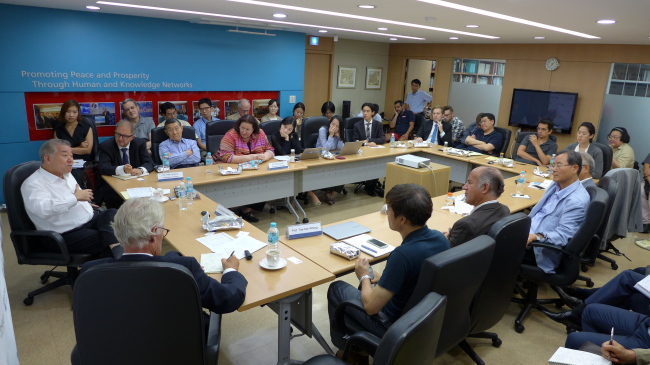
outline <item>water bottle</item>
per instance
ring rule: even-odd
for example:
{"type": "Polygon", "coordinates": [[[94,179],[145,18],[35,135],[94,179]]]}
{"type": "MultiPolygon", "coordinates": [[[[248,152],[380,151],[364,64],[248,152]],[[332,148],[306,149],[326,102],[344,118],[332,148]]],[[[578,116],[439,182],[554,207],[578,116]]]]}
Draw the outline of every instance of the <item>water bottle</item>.
{"type": "Polygon", "coordinates": [[[206,170],[206,174],[212,174],[213,172],[212,167],[213,161],[212,156],[210,152],[208,152],[205,159],[206,170]]]}
{"type": "Polygon", "coordinates": [[[296,161],[295,158],[296,157],[295,153],[295,149],[291,149],[290,154],[290,162],[292,163],[296,161]]]}
{"type": "Polygon", "coordinates": [[[185,184],[186,190],[186,195],[188,200],[188,204],[192,204],[195,196],[193,187],[193,183],[191,177],[187,177],[186,180],[185,184]]]}
{"type": "Polygon", "coordinates": [[[555,159],[556,155],[554,153],[551,157],[549,166],[552,168],[553,168],[555,163],[555,159]]]}
{"type": "Polygon", "coordinates": [[[445,140],[443,150],[444,152],[448,152],[449,151],[448,142],[446,141],[445,140]]]}
{"type": "Polygon", "coordinates": [[[162,160],[163,167],[163,171],[169,171],[170,169],[169,155],[166,151],[163,155],[162,160]]]}
{"type": "Polygon", "coordinates": [[[270,223],[270,227],[267,233],[268,241],[268,250],[278,250],[279,231],[277,227],[275,222],[271,222],[273,223],[270,223]]]}
{"type": "Polygon", "coordinates": [[[188,208],[188,203],[186,189],[185,183],[181,180],[180,185],[178,190],[178,194],[179,206],[180,210],[187,210],[188,208]]]}
{"type": "Polygon", "coordinates": [[[448,206],[453,206],[454,204],[454,198],[452,193],[450,192],[448,192],[446,197],[445,200],[445,205],[448,206]]]}
{"type": "Polygon", "coordinates": [[[390,144],[390,148],[394,148],[396,147],[395,138],[395,134],[393,133],[391,133],[390,144]]]}
{"type": "Polygon", "coordinates": [[[516,193],[519,194],[523,194],[524,189],[526,180],[526,173],[525,171],[521,171],[519,177],[517,178],[516,185],[516,193]]]}
{"type": "Polygon", "coordinates": [[[504,163],[504,153],[500,153],[500,154],[499,158],[497,162],[499,165],[503,165],[504,163]]]}

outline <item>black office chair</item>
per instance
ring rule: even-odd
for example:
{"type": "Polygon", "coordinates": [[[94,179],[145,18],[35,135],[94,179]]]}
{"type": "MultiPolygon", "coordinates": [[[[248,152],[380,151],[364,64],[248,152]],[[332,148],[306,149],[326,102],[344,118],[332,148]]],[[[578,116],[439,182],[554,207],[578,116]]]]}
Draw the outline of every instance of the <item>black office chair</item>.
{"type": "Polygon", "coordinates": [[[72,352],[71,359],[73,365],[86,364],[136,364],[140,365],[177,364],[217,364],[220,338],[220,315],[211,312],[209,332],[206,337],[200,292],[192,275],[186,267],[177,264],[162,262],[115,262],[97,265],[83,272],[78,278],[73,295],[74,305],[73,317],[77,343],[72,352]]]}
{"type": "Polygon", "coordinates": [[[528,281],[528,288],[527,292],[518,284],[514,286],[522,298],[512,298],[510,301],[525,305],[515,320],[515,331],[521,333],[525,330],[522,321],[533,308],[539,309],[544,304],[554,304],[560,308],[564,302],[560,299],[537,299],[538,288],[541,283],[546,283],[554,287],[568,286],[575,282],[579,275],[582,256],[588,246],[595,239],[595,234],[604,217],[608,201],[607,193],[601,188],[590,186],[586,188],[590,196],[590,201],[584,221],[575,234],[564,247],[558,246],[551,243],[543,243],[535,241],[529,244],[530,249],[538,246],[562,253],[562,258],[554,274],[547,274],[536,265],[522,264],[520,270],[520,276],[528,281]]]}
{"type": "Polygon", "coordinates": [[[37,161],[31,161],[10,168],[4,175],[3,186],[8,217],[11,230],[10,236],[16,252],[18,264],[60,266],[68,267],[66,272],[45,271],[40,278],[42,284],[46,283],[50,277],[57,277],[57,280],[29,293],[22,303],[28,306],[32,304],[35,296],[54,289],[64,285],[73,285],[78,275],[80,265],[96,257],[90,254],[73,254],[69,253],[65,242],[60,234],[53,231],[37,230],[26,212],[20,188],[26,178],[40,168],[41,163],[37,161]]]}
{"type": "MultiPolygon", "coordinates": [[[[524,139],[531,135],[536,135],[536,132],[520,132],[517,136],[515,143],[514,149],[512,150],[511,157],[514,160],[517,156],[518,147],[519,147],[524,139]]],[[[557,138],[556,136],[551,134],[548,138],[554,142],[557,142],[557,138]]]]}
{"type": "Polygon", "coordinates": [[[281,121],[282,120],[271,120],[273,121],[268,121],[260,124],[260,128],[263,130],[266,135],[269,142],[270,144],[271,142],[271,135],[278,131],[280,129],[281,121]]]}
{"type": "Polygon", "coordinates": [[[603,167],[602,171],[601,176],[605,176],[606,173],[610,170],[611,170],[613,157],[613,152],[612,148],[608,145],[603,144],[598,142],[593,142],[590,144],[597,147],[602,151],[603,157],[603,167]]]}
{"type": "MultiPolygon", "coordinates": [[[[597,257],[612,264],[612,268],[615,269],[619,267],[614,260],[601,254],[600,252],[600,248],[606,230],[613,205],[615,201],[618,187],[617,182],[610,176],[604,176],[598,181],[598,186],[607,192],[608,196],[608,202],[604,217],[596,232],[597,239],[592,242],[587,249],[583,257],[581,268],[582,272],[588,272],[588,266],[593,266],[597,257]]],[[[593,287],[593,282],[588,278],[581,275],[578,279],[586,281],[588,287],[593,287]]]]}
{"type": "Polygon", "coordinates": [[[495,247],[495,240],[485,234],[458,246],[452,248],[426,259],[423,263],[415,289],[404,310],[405,314],[428,293],[433,292],[446,296],[448,303],[441,331],[441,336],[434,356],[439,357],[457,344],[468,353],[473,351],[465,341],[470,329],[470,307],[474,297],[486,274],[491,263],[495,247]]]}
{"type": "Polygon", "coordinates": [[[358,122],[363,120],[363,118],[361,117],[350,117],[345,120],[344,135],[344,141],[346,142],[350,142],[354,141],[353,139],[353,135],[354,125],[358,122]]]}
{"type": "MultiPolygon", "coordinates": [[[[470,309],[470,315],[471,323],[468,338],[484,338],[491,339],[493,347],[498,347],[503,343],[496,333],[486,332],[500,321],[508,309],[513,290],[523,258],[529,233],[531,222],[530,218],[524,213],[516,213],[516,214],[505,217],[494,223],[488,234],[496,241],[495,249],[489,269],[481,285],[473,299],[470,309]]],[[[484,364],[481,358],[473,351],[467,352],[467,348],[472,349],[469,344],[463,348],[477,364],[484,364]]]]}
{"type": "Polygon", "coordinates": [[[228,131],[233,128],[236,122],[235,120],[221,120],[217,121],[211,121],[206,124],[206,145],[207,151],[212,153],[213,157],[216,154],[220,147],[221,140],[228,131]]]}
{"type": "Polygon", "coordinates": [[[429,350],[436,347],[439,339],[446,307],[446,297],[433,292],[428,294],[415,306],[401,317],[392,325],[381,339],[367,332],[358,332],[350,336],[346,343],[342,361],[330,355],[321,355],[306,361],[303,365],[343,365],[353,347],[365,350],[374,354],[373,365],[401,364],[418,365],[430,365],[435,358],[435,352],[429,350]]]}
{"type": "Polygon", "coordinates": [[[503,153],[505,157],[505,155],[510,143],[512,132],[510,129],[498,127],[494,127],[495,131],[499,133],[503,136],[503,143],[500,150],[499,151],[495,151],[495,155],[498,153],[503,153]]]}
{"type": "Polygon", "coordinates": [[[304,119],[301,131],[301,139],[303,148],[315,148],[318,138],[319,130],[322,126],[329,126],[329,119],[324,116],[315,116],[304,119]]]}
{"type": "MultiPolygon", "coordinates": [[[[159,148],[161,143],[169,138],[165,132],[163,127],[154,128],[151,132],[151,155],[155,165],[161,165],[162,161],[160,157],[159,148]]],[[[196,140],[196,136],[194,127],[183,126],[182,137],[186,139],[196,140]]]]}

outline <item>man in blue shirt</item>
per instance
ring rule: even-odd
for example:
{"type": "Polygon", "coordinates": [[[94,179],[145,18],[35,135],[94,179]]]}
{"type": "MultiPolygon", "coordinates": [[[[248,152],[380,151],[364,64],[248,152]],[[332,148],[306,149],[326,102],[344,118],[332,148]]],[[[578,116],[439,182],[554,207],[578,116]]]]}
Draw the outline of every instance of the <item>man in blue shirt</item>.
{"type": "MultiPolygon", "coordinates": [[[[589,195],[578,178],[582,168],[582,159],[578,152],[565,150],[557,154],[553,168],[553,181],[542,198],[529,214],[532,220],[527,244],[536,241],[552,244],[559,246],[565,246],[583,222],[590,199],[589,195]]],[[[542,269],[545,273],[552,274],[560,262],[562,253],[535,246],[533,252],[528,249],[524,258],[524,263],[535,264],[542,269]]]]}
{"type": "Polygon", "coordinates": [[[336,281],[328,288],[328,308],[332,343],[340,349],[344,348],[345,340],[342,335],[351,330],[337,328],[334,313],[337,307],[342,301],[352,298],[362,301],[365,312],[351,311],[346,319],[361,325],[369,332],[382,337],[390,324],[400,317],[417,283],[422,263],[425,259],[449,248],[449,242],[440,231],[430,229],[425,225],[432,212],[432,203],[429,193],[421,186],[414,184],[400,184],[392,188],[386,195],[387,216],[390,229],[399,232],[404,241],[389,256],[383,275],[375,270],[373,280],[369,275],[370,266],[367,259],[359,259],[355,265],[355,272],[360,281],[361,291],[344,281],[336,281]],[[372,284],[377,284],[373,290],[372,284]]]}
{"type": "Polygon", "coordinates": [[[165,133],[168,135],[169,139],[162,142],[159,147],[159,152],[161,159],[164,153],[168,153],[171,168],[181,168],[198,166],[200,159],[200,151],[196,141],[189,139],[182,138],[182,133],[183,127],[177,119],[172,119],[165,121],[165,133]]]}
{"type": "MultiPolygon", "coordinates": [[[[404,102],[401,100],[397,100],[394,104],[394,108],[395,114],[390,124],[390,128],[394,129],[395,139],[402,141],[407,141],[411,132],[414,132],[415,116],[413,112],[409,110],[405,110],[403,107],[404,102]]],[[[386,133],[386,142],[389,142],[391,137],[391,133],[386,133]]]]}
{"type": "Polygon", "coordinates": [[[206,142],[206,126],[209,121],[216,121],[219,119],[213,116],[214,108],[212,100],[209,98],[201,98],[198,102],[198,108],[199,108],[201,117],[194,122],[194,126],[197,137],[198,135],[197,143],[199,147],[202,151],[207,151],[206,142]]]}
{"type": "Polygon", "coordinates": [[[504,142],[503,140],[503,136],[495,130],[495,116],[490,113],[484,113],[480,123],[474,134],[466,137],[464,145],[459,145],[458,148],[463,148],[475,152],[491,155],[498,154],[502,147],[504,142]]]}
{"type": "Polygon", "coordinates": [[[406,109],[411,111],[415,114],[420,114],[426,117],[426,110],[427,106],[432,100],[432,96],[424,91],[419,90],[422,82],[418,79],[413,79],[411,85],[412,93],[408,94],[406,100],[406,109]]]}

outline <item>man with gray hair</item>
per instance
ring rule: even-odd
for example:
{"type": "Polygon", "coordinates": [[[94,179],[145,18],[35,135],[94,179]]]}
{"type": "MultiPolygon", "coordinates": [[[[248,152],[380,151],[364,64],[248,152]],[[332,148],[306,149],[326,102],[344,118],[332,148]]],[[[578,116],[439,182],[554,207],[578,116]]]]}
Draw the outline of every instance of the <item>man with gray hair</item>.
{"type": "Polygon", "coordinates": [[[595,162],[592,156],[585,152],[581,151],[580,154],[582,158],[582,169],[579,175],[580,180],[582,185],[586,188],[588,186],[596,186],[596,185],[592,177],[592,172],[595,166],[595,162]]]}
{"type": "Polygon", "coordinates": [[[237,120],[245,115],[250,114],[251,109],[251,105],[249,101],[246,99],[242,99],[238,101],[238,112],[230,115],[225,119],[230,120],[237,120]]]}
{"type": "MultiPolygon", "coordinates": [[[[41,168],[36,171],[24,181],[21,187],[21,192],[26,210],[29,217],[38,230],[45,230],[54,231],[61,234],[70,253],[88,253],[108,257],[113,255],[118,256],[121,249],[112,229],[111,224],[116,211],[112,208],[101,212],[93,211],[93,192],[89,189],[81,189],[71,174],[73,163],[73,156],[69,141],[58,139],[52,139],[45,142],[38,151],[42,163],[41,168]],[[113,254],[112,247],[118,247],[113,254]]],[[[50,241],[43,244],[50,245],[50,241]]],[[[56,245],[51,246],[55,249],[56,245]]]]}
{"type": "Polygon", "coordinates": [[[124,253],[120,259],[111,258],[89,261],[83,265],[82,272],[92,267],[103,263],[116,262],[165,262],[174,263],[184,266],[190,270],[197,284],[200,294],[203,307],[215,313],[221,314],[235,311],[243,304],[245,297],[247,282],[243,275],[237,271],[239,267],[239,260],[233,255],[226,259],[221,260],[224,271],[220,282],[208,276],[194,257],[185,257],[176,251],[171,251],[161,256],[163,238],[171,231],[164,227],[165,213],[162,204],[153,200],[144,198],[128,199],[120,208],[115,216],[113,227],[115,234],[124,247],[124,253]]]}
{"type": "Polygon", "coordinates": [[[504,190],[504,180],[501,173],[495,167],[476,167],[469,175],[466,184],[462,187],[465,192],[465,203],[475,206],[470,215],[458,220],[448,232],[442,232],[449,240],[451,247],[457,246],[481,235],[487,234],[494,223],[504,217],[510,215],[509,208],[497,201],[504,190]]]}

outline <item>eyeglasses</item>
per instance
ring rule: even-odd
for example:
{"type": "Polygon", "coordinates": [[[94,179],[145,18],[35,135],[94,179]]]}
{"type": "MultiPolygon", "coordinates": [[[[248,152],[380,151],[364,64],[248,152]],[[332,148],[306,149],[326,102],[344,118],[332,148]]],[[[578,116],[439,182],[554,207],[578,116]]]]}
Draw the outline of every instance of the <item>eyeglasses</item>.
{"type": "Polygon", "coordinates": [[[160,229],[164,231],[163,236],[163,238],[167,236],[170,231],[170,229],[167,229],[163,227],[158,227],[158,229],[160,229]]]}
{"type": "Polygon", "coordinates": [[[560,169],[560,168],[568,166],[573,166],[570,164],[560,164],[556,163],[551,167],[554,171],[556,169],[560,169]]]}
{"type": "Polygon", "coordinates": [[[199,110],[203,112],[206,111],[210,110],[212,107],[210,106],[208,107],[199,108],[199,110]]]}
{"type": "Polygon", "coordinates": [[[620,136],[616,136],[608,135],[607,138],[610,139],[619,139],[622,137],[620,136]]]}
{"type": "Polygon", "coordinates": [[[126,135],[115,132],[115,137],[118,138],[128,139],[134,136],[135,135],[126,135]]]}

